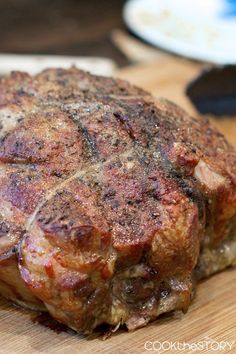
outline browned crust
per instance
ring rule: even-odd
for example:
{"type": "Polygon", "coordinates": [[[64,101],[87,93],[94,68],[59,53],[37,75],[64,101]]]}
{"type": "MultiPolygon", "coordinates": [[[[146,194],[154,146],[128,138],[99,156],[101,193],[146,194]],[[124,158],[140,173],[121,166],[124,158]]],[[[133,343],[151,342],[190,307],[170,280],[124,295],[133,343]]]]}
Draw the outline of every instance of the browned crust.
{"type": "Polygon", "coordinates": [[[231,234],[236,211],[236,152],[206,119],[198,120],[189,116],[177,106],[164,100],[156,100],[147,93],[120,80],[96,77],[77,69],[63,70],[50,69],[34,77],[20,73],[15,73],[0,82],[0,115],[7,110],[13,124],[1,138],[0,159],[1,163],[0,184],[0,194],[2,205],[3,234],[1,238],[4,247],[0,247],[2,255],[17,249],[21,253],[20,264],[21,275],[32,294],[43,301],[54,317],[77,330],[89,331],[101,323],[106,322],[111,324],[124,323],[131,329],[154,319],[163,311],[174,309],[187,309],[192,295],[192,273],[197,263],[200,249],[216,247],[231,234]],[[10,235],[18,235],[12,245],[10,235]]]}

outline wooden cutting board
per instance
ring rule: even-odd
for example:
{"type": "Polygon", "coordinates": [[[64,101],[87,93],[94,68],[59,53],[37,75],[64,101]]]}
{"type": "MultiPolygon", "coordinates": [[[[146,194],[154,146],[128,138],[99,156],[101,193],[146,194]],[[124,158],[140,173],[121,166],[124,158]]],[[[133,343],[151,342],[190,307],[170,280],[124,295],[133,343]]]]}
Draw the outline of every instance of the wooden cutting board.
{"type": "MultiPolygon", "coordinates": [[[[235,299],[236,289],[236,270],[229,269],[199,284],[196,297],[186,316],[178,313],[164,317],[144,328],[131,333],[120,331],[104,342],[99,338],[87,339],[80,335],[63,332],[59,334],[38,324],[33,323],[30,312],[15,308],[4,299],[0,299],[0,336],[1,340],[0,353],[7,354],[15,353],[20,354],[52,353],[71,354],[93,353],[120,354],[161,353],[192,353],[187,349],[182,351],[174,350],[159,351],[160,343],[166,348],[172,343],[196,343],[207,340],[210,344],[199,353],[215,353],[220,342],[227,342],[233,346],[231,351],[226,350],[222,353],[236,353],[236,303],[235,299]],[[149,350],[153,344],[157,351],[145,350],[145,345],[149,350]]],[[[194,77],[201,68],[201,64],[194,64],[188,61],[170,58],[169,56],[164,56],[153,64],[137,66],[121,70],[117,75],[147,89],[155,95],[166,97],[178,103],[192,114],[197,114],[185,96],[184,91],[187,82],[194,77]]],[[[222,120],[213,121],[236,147],[236,119],[226,118],[222,120]]]]}

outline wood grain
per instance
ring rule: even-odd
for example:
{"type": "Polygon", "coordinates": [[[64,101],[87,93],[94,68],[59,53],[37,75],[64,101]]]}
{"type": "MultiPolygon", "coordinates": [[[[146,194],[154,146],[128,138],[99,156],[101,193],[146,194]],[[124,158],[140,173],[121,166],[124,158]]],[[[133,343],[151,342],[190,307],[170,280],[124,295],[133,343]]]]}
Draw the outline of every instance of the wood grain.
{"type": "MultiPolygon", "coordinates": [[[[110,354],[133,354],[148,353],[144,346],[147,341],[159,341],[196,343],[203,340],[207,337],[214,341],[235,341],[233,348],[229,353],[236,353],[236,305],[235,299],[236,287],[236,270],[229,269],[199,284],[196,297],[187,314],[183,315],[179,313],[163,317],[146,327],[131,333],[120,331],[104,342],[99,338],[88,339],[79,335],[67,333],[57,334],[51,330],[32,322],[30,313],[21,309],[17,309],[1,298],[0,303],[0,336],[1,340],[0,353],[34,354],[43,353],[48,354],[52,353],[71,354],[103,353],[110,354]]],[[[196,75],[200,68],[200,64],[193,64],[183,60],[171,59],[167,56],[154,63],[147,66],[138,66],[122,70],[116,75],[127,79],[151,91],[154,95],[168,97],[181,105],[192,114],[196,114],[184,94],[184,89],[188,81],[196,75]]],[[[231,141],[236,145],[236,121],[230,118],[215,122],[231,141]]],[[[204,348],[200,353],[216,353],[216,351],[204,348]]],[[[164,353],[176,353],[178,352],[169,350],[164,353]]],[[[191,351],[181,351],[186,354],[191,351]]]]}
{"type": "MultiPolygon", "coordinates": [[[[0,300],[0,318],[1,326],[0,330],[1,344],[0,353],[11,353],[24,354],[35,353],[85,354],[89,353],[124,354],[130,354],[149,353],[144,348],[146,341],[160,341],[196,343],[203,340],[208,337],[216,341],[235,341],[235,344],[231,352],[236,354],[236,307],[235,301],[236,285],[235,279],[236,275],[236,270],[229,270],[214,276],[208,280],[199,285],[196,298],[194,301],[187,314],[183,315],[179,313],[159,319],[148,326],[131,333],[120,331],[105,341],[98,338],[92,339],[87,339],[79,335],[67,333],[63,333],[57,334],[51,330],[37,324],[32,324],[30,313],[13,307],[4,300],[0,300]]],[[[207,353],[214,352],[206,349],[200,353],[207,353]]]]}

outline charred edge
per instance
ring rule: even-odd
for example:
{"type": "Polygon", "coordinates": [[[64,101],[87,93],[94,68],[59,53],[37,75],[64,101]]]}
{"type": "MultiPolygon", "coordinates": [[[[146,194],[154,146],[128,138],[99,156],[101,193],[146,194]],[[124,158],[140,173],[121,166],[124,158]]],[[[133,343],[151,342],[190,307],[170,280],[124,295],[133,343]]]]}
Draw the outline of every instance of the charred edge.
{"type": "Polygon", "coordinates": [[[89,151],[89,155],[97,159],[99,158],[99,156],[97,148],[96,143],[92,137],[89,133],[87,129],[81,125],[80,128],[84,138],[84,140],[86,143],[89,151]]]}
{"type": "Polygon", "coordinates": [[[113,114],[115,118],[117,118],[121,124],[122,124],[132,140],[136,141],[134,133],[131,125],[129,121],[127,116],[122,114],[123,113],[118,112],[114,112],[113,114]]]}
{"type": "MultiPolygon", "coordinates": [[[[99,158],[99,156],[97,148],[96,143],[89,132],[87,128],[82,125],[78,114],[75,112],[70,114],[70,118],[75,122],[78,127],[79,130],[82,134],[84,142],[86,143],[88,156],[91,158],[95,158],[97,161],[99,158]]],[[[86,154],[85,155],[86,157],[86,154]]]]}
{"type": "Polygon", "coordinates": [[[158,146],[158,151],[159,151],[162,158],[161,159],[161,163],[165,172],[167,176],[175,181],[184,195],[190,199],[194,204],[197,204],[199,211],[201,217],[204,213],[204,198],[202,194],[199,189],[195,186],[194,187],[192,186],[193,180],[187,180],[184,175],[179,169],[178,171],[172,162],[171,162],[163,151],[162,147],[159,143],[158,146]]]}

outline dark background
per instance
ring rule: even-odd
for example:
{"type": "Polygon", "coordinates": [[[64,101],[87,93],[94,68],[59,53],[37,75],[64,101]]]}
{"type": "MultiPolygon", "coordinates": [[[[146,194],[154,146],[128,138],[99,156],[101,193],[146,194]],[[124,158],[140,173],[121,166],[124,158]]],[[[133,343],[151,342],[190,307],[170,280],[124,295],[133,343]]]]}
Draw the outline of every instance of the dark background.
{"type": "Polygon", "coordinates": [[[68,55],[103,56],[114,59],[121,66],[126,64],[126,59],[121,53],[112,43],[110,39],[110,34],[112,29],[121,28],[125,28],[122,18],[122,10],[125,0],[0,0],[0,52],[5,53],[57,54],[68,55]]]}

